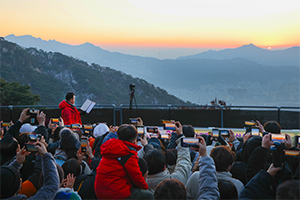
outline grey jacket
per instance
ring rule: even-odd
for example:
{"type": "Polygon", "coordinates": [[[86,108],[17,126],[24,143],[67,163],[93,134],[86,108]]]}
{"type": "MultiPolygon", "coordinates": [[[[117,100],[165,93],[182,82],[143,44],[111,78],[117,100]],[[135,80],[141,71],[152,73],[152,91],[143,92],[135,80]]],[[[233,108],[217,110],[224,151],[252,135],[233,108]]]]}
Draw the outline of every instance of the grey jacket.
{"type": "Polygon", "coordinates": [[[199,163],[199,182],[198,199],[219,199],[220,195],[218,187],[218,183],[216,175],[216,170],[214,162],[212,158],[208,156],[205,156],[200,158],[199,163]]]}
{"type": "Polygon", "coordinates": [[[240,194],[244,188],[244,187],[243,183],[239,180],[234,178],[232,178],[232,174],[229,172],[217,172],[217,179],[219,180],[221,179],[231,181],[235,186],[237,190],[238,196],[240,196],[240,194]]]}
{"type": "Polygon", "coordinates": [[[212,158],[208,156],[204,156],[206,157],[201,157],[199,161],[199,171],[194,172],[189,179],[186,184],[187,196],[188,199],[218,199],[219,197],[219,192],[217,184],[216,171],[214,162],[212,158]]]}
{"type": "MultiPolygon", "coordinates": [[[[31,200],[38,199],[53,199],[55,196],[57,191],[58,191],[60,183],[58,174],[53,156],[49,153],[47,153],[42,156],[42,169],[43,173],[44,181],[42,188],[40,188],[35,195],[27,199],[33,199],[31,200]]],[[[18,196],[11,197],[8,199],[26,199],[26,195],[16,195],[18,196]]],[[[21,167],[21,165],[15,161],[10,165],[13,166],[19,170],[21,167]]]]}
{"type": "Polygon", "coordinates": [[[168,179],[176,179],[180,181],[184,184],[187,182],[192,165],[190,158],[189,148],[187,147],[181,147],[181,138],[185,136],[182,136],[176,140],[177,148],[177,153],[178,155],[176,165],[173,173],[170,173],[168,169],[166,169],[162,172],[152,175],[148,175],[147,179],[146,181],[150,189],[155,190],[155,187],[160,184],[163,180],[168,179]]]}

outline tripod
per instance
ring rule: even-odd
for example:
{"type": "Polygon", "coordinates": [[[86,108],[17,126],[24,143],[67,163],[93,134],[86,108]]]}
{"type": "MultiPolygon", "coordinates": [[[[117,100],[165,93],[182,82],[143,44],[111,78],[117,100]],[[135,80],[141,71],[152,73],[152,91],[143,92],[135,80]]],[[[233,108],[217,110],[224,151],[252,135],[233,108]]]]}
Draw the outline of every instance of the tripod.
{"type": "Polygon", "coordinates": [[[129,106],[130,112],[130,117],[134,117],[132,115],[132,100],[134,99],[135,104],[137,111],[138,109],[135,97],[134,95],[135,91],[135,84],[131,84],[129,85],[130,91],[129,89],[130,104],[130,108],[129,106]]]}

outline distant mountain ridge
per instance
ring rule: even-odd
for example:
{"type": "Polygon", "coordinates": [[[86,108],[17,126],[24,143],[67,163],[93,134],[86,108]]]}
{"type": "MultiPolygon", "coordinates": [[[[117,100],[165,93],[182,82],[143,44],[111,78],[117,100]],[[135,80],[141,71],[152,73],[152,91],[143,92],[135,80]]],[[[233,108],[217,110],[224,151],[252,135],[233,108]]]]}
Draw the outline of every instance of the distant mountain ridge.
{"type": "Polygon", "coordinates": [[[233,49],[226,49],[217,51],[212,50],[197,54],[188,56],[180,57],[176,59],[211,59],[224,60],[238,58],[244,58],[255,62],[263,65],[274,66],[295,66],[300,67],[299,61],[300,51],[300,47],[298,46],[293,47],[283,50],[277,50],[273,51],[260,48],[252,44],[248,44],[250,45],[246,45],[233,49]]]}
{"type": "Polygon", "coordinates": [[[22,84],[27,84],[31,86],[31,91],[35,94],[41,95],[41,104],[46,105],[53,105],[57,104],[64,99],[66,93],[72,91],[76,93],[77,104],[82,104],[87,98],[100,104],[116,104],[117,107],[121,104],[129,104],[129,86],[132,82],[136,84],[136,99],[139,104],[184,104],[187,103],[174,96],[170,95],[164,90],[146,82],[145,80],[139,79],[115,70],[95,64],[90,65],[80,60],[72,58],[56,52],[47,52],[33,48],[24,48],[14,43],[8,42],[4,38],[0,38],[0,54],[1,66],[0,71],[1,77],[10,82],[18,81],[22,84]]]}
{"type": "MultiPolygon", "coordinates": [[[[54,41],[46,41],[29,36],[22,36],[18,37],[11,35],[6,37],[9,40],[13,40],[20,45],[26,47],[32,46],[45,51],[59,52],[90,63],[94,63],[124,72],[133,76],[144,79],[150,83],[166,90],[170,93],[184,100],[200,104],[207,104],[216,97],[234,105],[262,105],[299,106],[300,87],[299,76],[299,66],[287,64],[272,66],[265,65],[242,57],[241,55],[251,55],[258,60],[266,51],[272,53],[274,52],[262,49],[253,45],[247,45],[234,49],[228,49],[217,52],[213,51],[203,52],[203,58],[182,58],[174,60],[171,59],[161,60],[154,58],[128,55],[120,53],[107,51],[88,43],[80,45],[74,46],[54,41]],[[240,95],[237,91],[243,91],[240,95]],[[225,55],[218,54],[220,52],[225,55]]],[[[285,50],[278,51],[283,53],[300,49],[296,47],[285,50]]],[[[293,53],[289,53],[295,57],[285,60],[294,60],[300,57],[293,53]]]]}

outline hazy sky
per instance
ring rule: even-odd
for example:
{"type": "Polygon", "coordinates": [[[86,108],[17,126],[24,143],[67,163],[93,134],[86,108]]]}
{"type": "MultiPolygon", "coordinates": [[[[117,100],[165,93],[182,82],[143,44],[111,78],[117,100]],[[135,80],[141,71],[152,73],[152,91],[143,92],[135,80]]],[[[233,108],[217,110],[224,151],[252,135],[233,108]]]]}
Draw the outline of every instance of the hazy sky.
{"type": "Polygon", "coordinates": [[[21,35],[31,35],[45,40],[54,39],[61,42],[75,45],[88,42],[111,51],[117,51],[130,54],[155,56],[162,58],[171,58],[178,54],[185,55],[209,49],[235,48],[250,43],[263,48],[285,48],[300,45],[300,0],[179,0],[47,0],[0,0],[0,36],[6,36],[10,34],[21,35]]]}

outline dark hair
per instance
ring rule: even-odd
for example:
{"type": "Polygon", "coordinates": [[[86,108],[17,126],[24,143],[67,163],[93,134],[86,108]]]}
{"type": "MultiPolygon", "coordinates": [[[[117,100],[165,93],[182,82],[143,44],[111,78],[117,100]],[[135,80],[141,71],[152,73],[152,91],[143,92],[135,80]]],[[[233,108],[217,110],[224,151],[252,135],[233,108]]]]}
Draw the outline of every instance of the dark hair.
{"type": "Polygon", "coordinates": [[[276,199],[300,199],[299,189],[300,187],[300,182],[299,180],[295,180],[291,179],[289,180],[288,180],[279,185],[276,190],[276,199]]]}
{"type": "Polygon", "coordinates": [[[229,147],[225,146],[220,146],[213,148],[210,154],[210,155],[213,159],[215,163],[216,169],[216,171],[221,171],[219,172],[225,171],[233,163],[235,156],[235,154],[229,147]]]}
{"type": "Polygon", "coordinates": [[[67,101],[68,101],[73,98],[74,95],[75,97],[75,93],[73,92],[69,92],[65,95],[67,96],[65,97],[67,101]]]}
{"type": "Polygon", "coordinates": [[[53,137],[53,142],[55,142],[59,140],[60,140],[60,134],[59,134],[61,129],[62,128],[58,127],[54,130],[53,137]]]}
{"type": "Polygon", "coordinates": [[[64,178],[66,178],[68,174],[72,174],[76,177],[78,177],[79,176],[81,172],[81,168],[80,164],[77,159],[72,158],[70,159],[68,159],[62,166],[63,171],[64,169],[64,178]]]}
{"type": "Polygon", "coordinates": [[[181,182],[176,179],[167,179],[163,181],[156,187],[154,194],[154,199],[187,199],[187,195],[185,185],[181,182]]]}
{"type": "Polygon", "coordinates": [[[162,153],[163,152],[156,149],[150,150],[152,151],[147,152],[144,158],[147,162],[149,171],[149,175],[157,174],[158,173],[163,171],[166,164],[166,160],[165,155],[162,153]]]}
{"type": "Polygon", "coordinates": [[[218,186],[220,194],[220,199],[238,199],[238,195],[237,190],[235,186],[231,181],[222,179],[218,179],[218,186]]]}
{"type": "Polygon", "coordinates": [[[27,144],[29,140],[29,136],[27,134],[23,133],[21,133],[17,138],[19,145],[20,143],[20,148],[23,148],[25,145],[26,142],[27,144]]]}
{"type": "Polygon", "coordinates": [[[66,154],[68,159],[69,159],[73,158],[77,160],[78,159],[77,155],[78,149],[74,148],[69,148],[71,149],[66,149],[64,150],[66,154]]]}
{"type": "Polygon", "coordinates": [[[281,127],[279,123],[275,121],[269,121],[265,123],[264,126],[265,131],[268,132],[280,134],[281,132],[281,127]]]}
{"type": "Polygon", "coordinates": [[[194,137],[195,134],[194,129],[192,125],[183,125],[182,127],[182,131],[186,138],[187,137],[194,137]]]}
{"type": "Polygon", "coordinates": [[[60,183],[62,183],[64,179],[64,171],[62,167],[57,164],[56,163],[56,167],[59,175],[60,183]]]}
{"type": "Polygon", "coordinates": [[[175,149],[169,149],[168,151],[167,149],[166,157],[166,161],[168,165],[172,165],[176,164],[177,158],[177,150],[175,149]]]}
{"type": "Polygon", "coordinates": [[[135,140],[137,138],[138,134],[136,128],[134,126],[127,124],[123,124],[118,128],[117,133],[118,139],[125,141],[131,142],[135,140]]]}
{"type": "Polygon", "coordinates": [[[6,134],[0,141],[0,142],[1,164],[2,165],[6,162],[10,160],[16,155],[16,151],[18,147],[18,143],[14,138],[14,137],[8,134],[6,134]]]}

